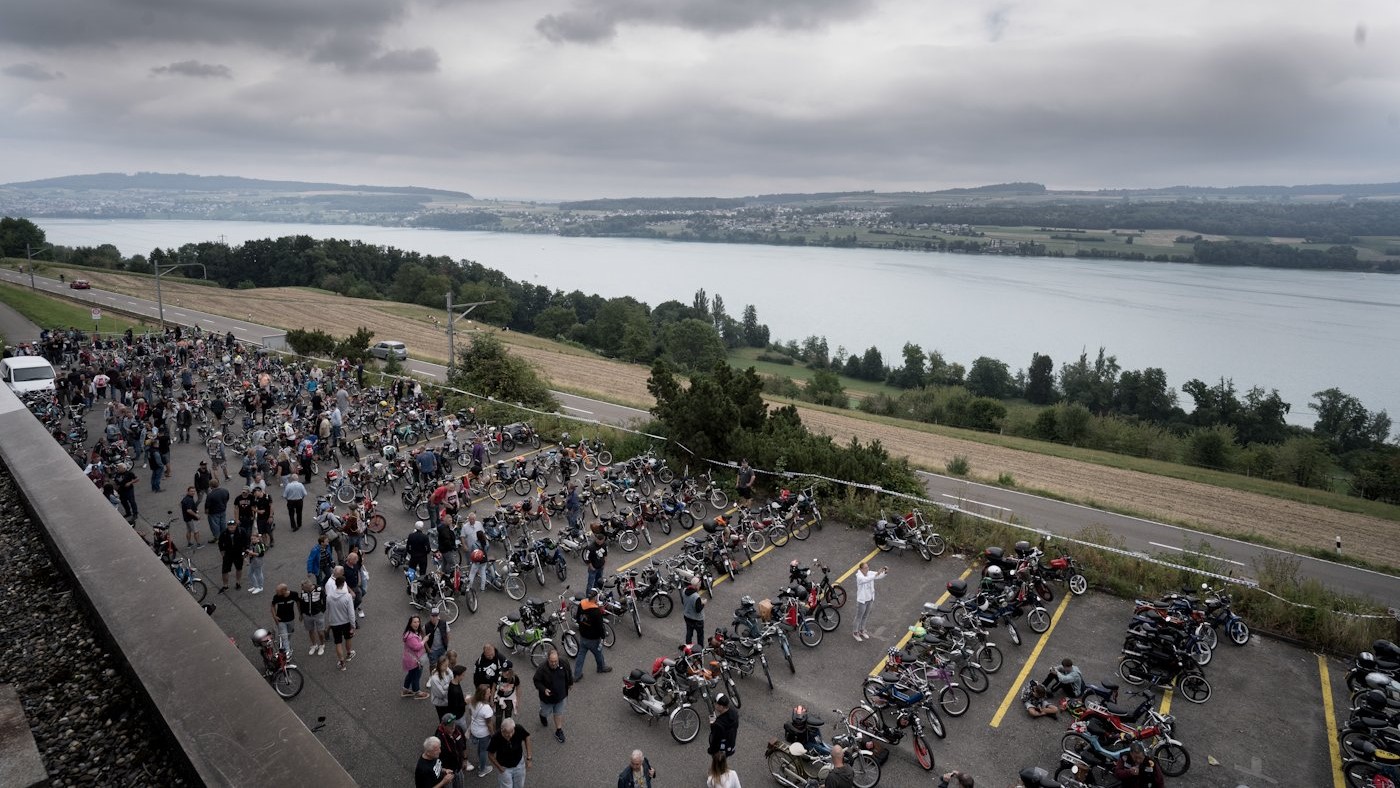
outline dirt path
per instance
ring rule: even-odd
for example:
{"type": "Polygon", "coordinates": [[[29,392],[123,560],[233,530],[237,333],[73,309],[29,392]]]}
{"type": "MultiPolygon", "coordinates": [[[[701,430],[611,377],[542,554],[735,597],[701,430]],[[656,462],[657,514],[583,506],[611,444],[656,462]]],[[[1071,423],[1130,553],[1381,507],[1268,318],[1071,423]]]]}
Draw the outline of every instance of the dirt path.
{"type": "MultiPolygon", "coordinates": [[[[865,421],[849,416],[798,407],[804,421],[811,428],[845,443],[853,436],[865,441],[878,438],[888,450],[926,468],[942,468],[955,454],[967,457],[974,475],[990,479],[1006,471],[1022,486],[1050,491],[1080,501],[1182,523],[1195,524],[1221,533],[1263,536],[1280,542],[1327,549],[1335,533],[1347,534],[1359,544],[1394,544],[1400,541],[1400,523],[1205,484],[994,446],[865,421]]],[[[165,302],[284,328],[299,327],[344,335],[363,325],[374,329],[378,337],[404,340],[416,356],[441,362],[448,356],[445,332],[431,321],[437,314],[426,308],[360,299],[295,288],[275,288],[244,291],[209,288],[165,280],[165,302]]],[[[532,362],[554,383],[630,404],[650,403],[646,368],[612,361],[509,332],[496,332],[516,353],[532,362]]],[[[94,286],[149,298],[149,286],[123,275],[84,271],[94,286]]]]}

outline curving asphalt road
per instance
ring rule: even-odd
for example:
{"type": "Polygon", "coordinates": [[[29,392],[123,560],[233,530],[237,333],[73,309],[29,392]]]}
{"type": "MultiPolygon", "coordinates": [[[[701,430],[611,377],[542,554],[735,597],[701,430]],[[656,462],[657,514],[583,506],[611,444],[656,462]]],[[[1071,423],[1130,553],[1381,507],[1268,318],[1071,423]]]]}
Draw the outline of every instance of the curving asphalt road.
{"type": "MultiPolygon", "coordinates": [[[[970,511],[1003,519],[1011,518],[1052,534],[1074,537],[1089,525],[1102,526],[1126,541],[1127,549],[1164,557],[1204,548],[1219,559],[1222,571],[1243,578],[1253,578],[1256,566],[1265,559],[1283,556],[1298,561],[1300,578],[1314,579],[1338,591],[1368,597],[1388,606],[1400,603],[1400,577],[1197,531],[1180,526],[1115,513],[945,476],[923,473],[930,499],[955,505],[970,511]]],[[[166,321],[197,326],[221,333],[231,331],[240,339],[260,344],[264,338],[281,334],[281,330],[242,320],[166,305],[166,321]]],[[[80,301],[154,319],[158,315],[156,302],[102,290],[73,291],[54,279],[35,277],[36,288],[80,301]]],[[[646,411],[556,391],[565,414],[615,425],[633,424],[647,417],[646,411]]],[[[439,380],[445,379],[445,366],[411,359],[406,366],[412,371],[439,380]]],[[[0,269],[0,279],[28,286],[29,275],[0,269]]],[[[1364,548],[1349,544],[1342,533],[1344,548],[1364,548]]],[[[1319,521],[1318,528],[1327,529],[1329,524],[1319,521]]]]}

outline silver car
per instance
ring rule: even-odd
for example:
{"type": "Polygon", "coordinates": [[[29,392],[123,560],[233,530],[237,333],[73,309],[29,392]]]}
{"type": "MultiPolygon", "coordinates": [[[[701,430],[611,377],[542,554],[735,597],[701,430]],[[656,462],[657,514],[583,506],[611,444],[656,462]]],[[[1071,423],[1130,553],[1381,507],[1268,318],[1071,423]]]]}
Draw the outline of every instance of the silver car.
{"type": "Polygon", "coordinates": [[[382,341],[373,345],[370,349],[370,354],[377,359],[386,360],[391,356],[401,361],[407,360],[406,344],[400,341],[382,341]]]}

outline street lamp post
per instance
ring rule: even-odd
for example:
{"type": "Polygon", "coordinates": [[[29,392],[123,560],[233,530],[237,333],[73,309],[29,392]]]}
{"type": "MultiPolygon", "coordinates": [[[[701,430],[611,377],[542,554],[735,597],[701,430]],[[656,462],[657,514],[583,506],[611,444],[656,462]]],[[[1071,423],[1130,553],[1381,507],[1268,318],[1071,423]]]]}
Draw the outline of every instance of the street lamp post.
{"type": "Polygon", "coordinates": [[[454,307],[451,290],[446,292],[447,332],[449,347],[449,356],[447,368],[449,378],[455,367],[455,325],[458,320],[464,318],[477,307],[494,303],[494,300],[459,304],[454,307]],[[464,309],[459,315],[454,309],[464,309]]]}
{"type": "Polygon", "coordinates": [[[178,263],[163,267],[159,265],[154,266],[158,306],[159,325],[162,332],[166,329],[163,310],[163,299],[161,289],[161,278],[172,271],[180,268],[193,267],[200,267],[203,272],[203,278],[207,279],[207,267],[201,263],[178,263]]]}

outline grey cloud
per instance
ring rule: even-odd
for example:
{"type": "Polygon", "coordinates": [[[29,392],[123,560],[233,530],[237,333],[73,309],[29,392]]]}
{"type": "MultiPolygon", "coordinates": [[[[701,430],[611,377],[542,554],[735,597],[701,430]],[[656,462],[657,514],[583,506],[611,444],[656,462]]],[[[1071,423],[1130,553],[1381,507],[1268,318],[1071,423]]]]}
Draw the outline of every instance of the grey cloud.
{"type": "Polygon", "coordinates": [[[341,35],[330,38],[312,54],[311,61],[332,64],[348,73],[431,73],[439,70],[440,57],[436,50],[430,47],[381,51],[380,45],[373,39],[360,35],[341,35]]]}
{"type": "Polygon", "coordinates": [[[984,21],[989,40],[995,42],[1001,39],[1009,25],[1009,7],[998,7],[986,14],[984,21]]]}
{"type": "Polygon", "coordinates": [[[194,60],[185,60],[172,63],[168,65],[154,67],[150,69],[152,75],[172,75],[199,78],[210,78],[231,79],[233,75],[231,70],[228,66],[220,64],[209,64],[194,60]]]}
{"type": "Polygon", "coordinates": [[[557,43],[595,43],[613,38],[619,26],[626,24],[644,24],[681,28],[714,35],[731,33],[753,28],[804,29],[817,28],[829,23],[862,16],[875,6],[876,0],[701,0],[574,0],[574,8],[563,13],[546,15],[537,22],[536,30],[546,38],[557,43]]]}
{"type": "Polygon", "coordinates": [[[26,62],[24,63],[17,63],[6,67],[2,70],[5,75],[12,77],[34,81],[51,81],[65,78],[62,72],[53,71],[37,63],[26,62]]]}

